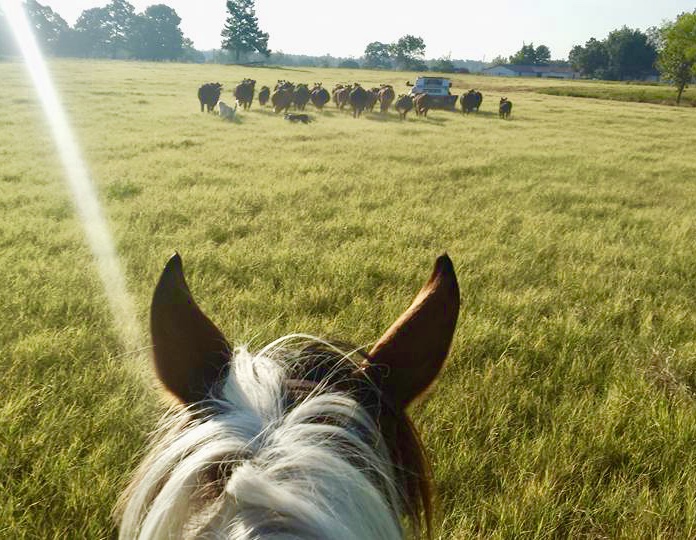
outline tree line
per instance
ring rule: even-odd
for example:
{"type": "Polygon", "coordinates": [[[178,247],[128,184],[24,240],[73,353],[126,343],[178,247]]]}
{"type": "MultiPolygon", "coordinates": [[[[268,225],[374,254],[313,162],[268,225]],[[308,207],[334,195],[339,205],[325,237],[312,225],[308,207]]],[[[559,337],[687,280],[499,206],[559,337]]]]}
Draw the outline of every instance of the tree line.
{"type": "MultiPolygon", "coordinates": [[[[105,6],[84,10],[72,28],[58,13],[34,0],[25,0],[25,8],[41,48],[49,55],[96,58],[190,61],[201,62],[206,60],[236,62],[247,61],[282,64],[291,60],[296,65],[311,65],[319,67],[333,67],[451,72],[470,70],[460,61],[453,61],[448,55],[435,60],[425,61],[425,43],[422,37],[408,34],[391,43],[375,41],[367,45],[361,58],[335,59],[329,55],[318,57],[272,53],[268,48],[269,35],[260,29],[254,8],[255,0],[227,0],[228,13],[222,33],[221,51],[207,57],[195,49],[191,40],[185,38],[179,27],[181,20],[175,10],[164,4],[152,5],[139,14],[127,0],[112,0],[105,6]]],[[[496,57],[489,65],[505,64],[544,65],[551,63],[570,65],[584,77],[613,80],[642,79],[659,71],[663,78],[678,87],[678,103],[684,90],[696,77],[696,10],[644,31],[625,27],[612,31],[602,41],[592,37],[583,45],[573,46],[567,61],[551,61],[551,52],[546,45],[523,44],[521,49],[509,57],[496,57]]],[[[8,28],[0,10],[0,56],[15,53],[8,28]]]]}
{"type": "MultiPolygon", "coordinates": [[[[191,40],[185,38],[179,27],[181,20],[175,10],[164,4],[151,5],[141,13],[136,13],[135,8],[125,0],[112,0],[104,7],[85,9],[72,27],[56,12],[34,0],[25,0],[24,4],[26,13],[39,45],[45,54],[54,56],[98,58],[157,60],[204,61],[203,55],[193,47],[191,40]]],[[[0,11],[0,54],[6,55],[15,53],[14,44],[8,27],[0,11]]]]}

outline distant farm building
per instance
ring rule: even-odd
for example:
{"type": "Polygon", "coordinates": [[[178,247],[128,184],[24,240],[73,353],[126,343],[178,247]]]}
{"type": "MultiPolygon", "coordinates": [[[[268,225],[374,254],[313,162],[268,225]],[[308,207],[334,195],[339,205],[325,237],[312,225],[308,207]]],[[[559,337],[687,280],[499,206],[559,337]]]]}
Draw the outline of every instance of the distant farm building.
{"type": "Polygon", "coordinates": [[[503,65],[498,65],[481,70],[483,75],[491,75],[513,77],[530,77],[547,78],[570,79],[579,78],[579,73],[575,71],[570,67],[565,66],[543,65],[522,65],[507,64],[503,65]]]}

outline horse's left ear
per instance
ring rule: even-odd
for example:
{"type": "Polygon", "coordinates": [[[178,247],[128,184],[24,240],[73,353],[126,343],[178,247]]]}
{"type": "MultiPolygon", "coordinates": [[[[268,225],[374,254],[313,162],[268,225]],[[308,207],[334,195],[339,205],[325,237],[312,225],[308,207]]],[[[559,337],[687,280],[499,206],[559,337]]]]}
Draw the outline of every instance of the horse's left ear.
{"type": "Polygon", "coordinates": [[[433,273],[409,307],[383,335],[369,353],[370,360],[364,371],[377,384],[394,405],[404,408],[427,388],[435,379],[443,365],[452,341],[460,306],[459,290],[453,264],[446,254],[437,258],[433,273]]]}
{"type": "Polygon", "coordinates": [[[230,355],[230,348],[224,336],[196,304],[185,281],[181,259],[177,252],[169,259],[155,289],[151,307],[151,334],[154,347],[154,361],[158,377],[165,387],[185,405],[204,400],[220,378],[229,361],[230,355]]]}

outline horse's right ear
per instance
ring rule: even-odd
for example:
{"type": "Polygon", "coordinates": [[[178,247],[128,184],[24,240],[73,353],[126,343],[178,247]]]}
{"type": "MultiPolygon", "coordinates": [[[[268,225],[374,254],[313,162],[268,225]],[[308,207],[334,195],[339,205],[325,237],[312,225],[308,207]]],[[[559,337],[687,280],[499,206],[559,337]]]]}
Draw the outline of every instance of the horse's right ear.
{"type": "Polygon", "coordinates": [[[191,404],[205,399],[222,375],[230,359],[230,348],[224,336],[196,304],[185,281],[181,258],[176,252],[167,262],[154,292],[151,308],[151,334],[154,347],[154,363],[159,378],[166,388],[184,404],[191,404]]]}
{"type": "Polygon", "coordinates": [[[459,290],[452,260],[445,254],[437,258],[432,275],[422,288],[408,309],[394,322],[373,347],[369,354],[370,359],[364,369],[365,373],[378,385],[394,405],[404,408],[419,395],[424,392],[437,376],[443,365],[452,341],[460,306],[459,290]]]}

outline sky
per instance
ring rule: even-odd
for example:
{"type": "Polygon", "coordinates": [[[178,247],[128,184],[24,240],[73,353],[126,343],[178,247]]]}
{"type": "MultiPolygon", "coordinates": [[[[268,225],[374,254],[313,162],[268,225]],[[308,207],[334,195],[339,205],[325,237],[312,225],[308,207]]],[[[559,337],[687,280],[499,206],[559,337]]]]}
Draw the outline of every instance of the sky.
{"type": "MultiPolygon", "coordinates": [[[[333,2],[329,0],[256,0],[256,11],[260,28],[270,34],[269,49],[296,54],[360,57],[367,44],[374,41],[389,43],[406,34],[423,37],[426,45],[426,58],[438,58],[448,55],[452,58],[489,61],[498,55],[509,56],[519,50],[524,43],[549,46],[553,59],[565,59],[573,45],[582,45],[592,37],[603,39],[610,31],[625,26],[643,30],[696,8],[696,0],[496,0],[492,1],[440,0],[419,1],[405,0],[351,0],[347,2],[333,2]]],[[[164,3],[175,9],[182,19],[181,26],[184,35],[192,40],[197,49],[206,50],[220,47],[220,35],[226,16],[226,2],[222,0],[129,0],[139,13],[151,4],[164,3]]],[[[106,5],[108,0],[39,0],[43,5],[48,5],[72,25],[84,9],[106,5]]]]}

